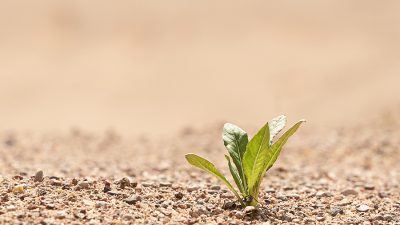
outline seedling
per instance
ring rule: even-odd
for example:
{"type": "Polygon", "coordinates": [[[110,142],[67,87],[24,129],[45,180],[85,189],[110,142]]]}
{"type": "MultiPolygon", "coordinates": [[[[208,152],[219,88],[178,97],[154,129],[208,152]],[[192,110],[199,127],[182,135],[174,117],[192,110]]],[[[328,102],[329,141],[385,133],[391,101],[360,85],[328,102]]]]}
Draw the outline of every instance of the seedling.
{"type": "Polygon", "coordinates": [[[214,175],[226,185],[234,194],[242,206],[256,206],[258,203],[258,196],[261,183],[265,174],[274,164],[284,145],[288,140],[297,130],[305,120],[300,120],[280,137],[276,142],[273,142],[274,137],[283,129],[286,123],[286,117],[282,115],[277,117],[266,123],[250,141],[248,141],[248,136],[246,132],[237,126],[229,123],[225,124],[223,130],[223,138],[224,144],[230,155],[225,155],[229,168],[230,172],[239,191],[239,193],[224,176],[211,162],[201,157],[191,153],[184,156],[190,164],[214,175]]]}

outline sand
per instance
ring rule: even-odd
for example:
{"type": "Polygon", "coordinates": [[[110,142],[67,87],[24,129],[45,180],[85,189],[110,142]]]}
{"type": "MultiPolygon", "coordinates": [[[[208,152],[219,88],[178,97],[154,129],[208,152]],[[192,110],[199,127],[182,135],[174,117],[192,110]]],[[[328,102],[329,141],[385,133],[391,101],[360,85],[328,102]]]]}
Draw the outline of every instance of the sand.
{"type": "Polygon", "coordinates": [[[196,130],[188,128],[182,130],[171,138],[154,139],[144,136],[128,138],[113,131],[96,134],[74,129],[69,132],[56,134],[10,133],[1,133],[0,190],[0,223],[7,224],[30,223],[53,224],[240,224],[278,224],[282,223],[309,224],[341,223],[350,224],[400,224],[400,171],[398,155],[400,118],[398,114],[392,114],[384,119],[368,123],[317,134],[307,129],[307,125],[288,143],[277,163],[266,175],[260,194],[260,205],[256,208],[242,208],[236,204],[233,194],[215,178],[188,165],[184,159],[184,153],[193,152],[211,160],[227,175],[227,166],[223,158],[225,151],[220,137],[222,122],[196,130]],[[44,172],[43,180],[39,171],[44,172]]]}

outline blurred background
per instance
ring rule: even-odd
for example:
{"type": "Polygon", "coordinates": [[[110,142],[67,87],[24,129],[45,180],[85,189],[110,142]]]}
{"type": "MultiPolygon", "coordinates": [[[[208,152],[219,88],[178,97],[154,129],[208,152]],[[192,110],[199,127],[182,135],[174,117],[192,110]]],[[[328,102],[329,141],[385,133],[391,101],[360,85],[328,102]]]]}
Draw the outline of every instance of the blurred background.
{"type": "Polygon", "coordinates": [[[181,0],[159,1],[48,0],[32,1],[0,0],[0,129],[35,130],[41,131],[69,129],[76,126],[89,130],[102,130],[111,128],[128,135],[141,133],[164,134],[176,132],[186,126],[200,127],[218,121],[228,121],[242,125],[259,125],[276,115],[287,114],[290,122],[305,117],[312,128],[330,128],[372,119],[400,106],[400,1],[251,1],[185,1],[181,0]]]}

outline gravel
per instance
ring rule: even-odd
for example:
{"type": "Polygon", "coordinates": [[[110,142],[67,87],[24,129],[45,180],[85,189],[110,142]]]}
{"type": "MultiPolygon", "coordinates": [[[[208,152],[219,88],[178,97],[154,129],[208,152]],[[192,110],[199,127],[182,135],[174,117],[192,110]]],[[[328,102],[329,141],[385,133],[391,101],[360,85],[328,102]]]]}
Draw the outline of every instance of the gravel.
{"type": "MultiPolygon", "coordinates": [[[[127,137],[115,134],[119,138],[110,138],[108,133],[88,133],[84,131],[59,134],[13,133],[13,145],[0,145],[0,224],[197,224],[279,224],[283,223],[308,224],[400,224],[400,192],[399,188],[400,170],[398,147],[400,143],[400,123],[382,120],[367,124],[324,133],[303,130],[289,142],[275,166],[266,175],[260,193],[260,206],[241,208],[235,201],[234,195],[214,177],[189,166],[184,159],[184,154],[191,151],[210,159],[224,174],[228,174],[226,162],[222,160],[225,150],[220,139],[222,122],[187,134],[156,139],[149,136],[127,137]]],[[[6,133],[0,133],[0,142],[5,142],[10,135],[6,133]]]]}

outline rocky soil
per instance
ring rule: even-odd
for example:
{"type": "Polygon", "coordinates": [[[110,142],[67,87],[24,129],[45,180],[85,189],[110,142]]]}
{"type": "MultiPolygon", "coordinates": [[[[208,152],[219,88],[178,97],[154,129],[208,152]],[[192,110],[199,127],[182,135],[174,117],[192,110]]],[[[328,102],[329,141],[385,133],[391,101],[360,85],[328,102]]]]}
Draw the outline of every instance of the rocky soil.
{"type": "Polygon", "coordinates": [[[400,128],[399,117],[387,116],[382,120],[354,127],[349,127],[329,132],[319,132],[307,130],[307,125],[288,143],[276,165],[268,172],[263,184],[258,208],[248,207],[244,209],[235,204],[234,196],[213,177],[189,166],[184,160],[184,153],[194,152],[213,161],[227,175],[227,168],[223,156],[225,152],[220,135],[222,123],[200,129],[185,128],[176,136],[159,138],[143,136],[128,138],[113,131],[95,134],[75,129],[65,133],[42,134],[15,132],[1,132],[0,137],[0,224],[190,224],[396,224],[400,224],[400,128]]]}

